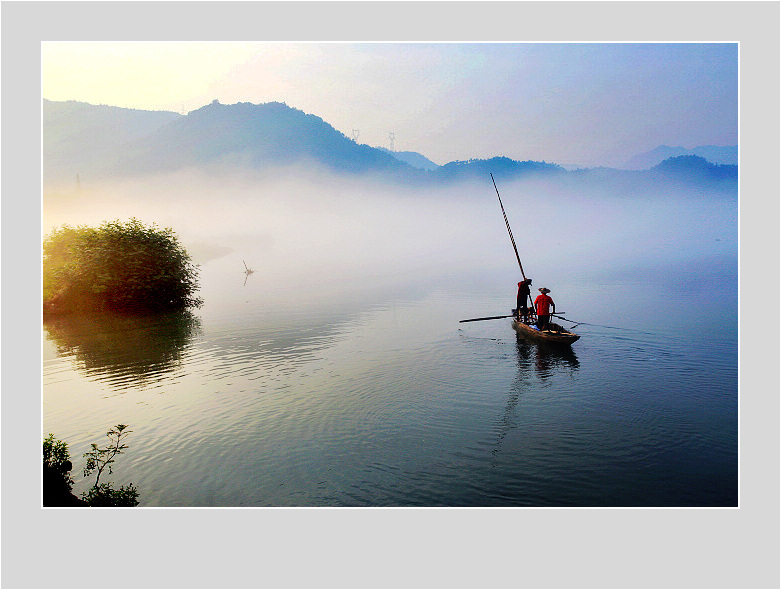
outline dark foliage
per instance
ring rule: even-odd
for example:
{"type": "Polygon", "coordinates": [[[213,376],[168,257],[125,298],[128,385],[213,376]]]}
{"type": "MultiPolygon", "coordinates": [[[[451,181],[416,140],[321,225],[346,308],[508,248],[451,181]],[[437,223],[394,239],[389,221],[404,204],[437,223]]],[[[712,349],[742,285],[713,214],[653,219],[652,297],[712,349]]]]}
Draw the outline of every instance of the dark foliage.
{"type": "Polygon", "coordinates": [[[83,496],[84,501],[91,507],[133,507],[139,505],[138,496],[138,491],[132,483],[127,486],[122,486],[118,489],[111,488],[111,484],[97,484],[91,488],[83,496]]]}
{"type": "Polygon", "coordinates": [[[113,471],[113,465],[116,457],[129,447],[122,442],[122,438],[128,435],[131,431],[127,430],[127,425],[118,424],[105,434],[111,442],[108,446],[101,448],[93,442],[90,451],[84,454],[86,461],[84,469],[84,477],[96,472],[96,483],[82,497],[89,505],[95,507],[117,506],[132,507],[138,505],[138,490],[131,484],[115,489],[108,483],[100,484],[100,478],[104,471],[111,475],[113,471]]]}
{"type": "Polygon", "coordinates": [[[57,439],[51,433],[43,442],[43,505],[49,507],[63,507],[84,505],[84,502],[71,493],[73,482],[70,472],[72,467],[67,443],[57,439]]]}
{"type": "Polygon", "coordinates": [[[47,507],[68,507],[79,506],[102,507],[133,507],[139,504],[137,489],[132,483],[114,490],[111,483],[100,483],[100,476],[103,472],[112,473],[112,466],[115,457],[126,449],[127,445],[121,443],[121,438],[130,433],[125,425],[119,424],[106,433],[111,442],[106,448],[99,448],[96,444],[92,444],[92,450],[85,454],[87,461],[84,471],[85,476],[97,471],[96,483],[78,499],[72,492],[73,479],[70,475],[72,467],[67,443],[57,439],[51,434],[43,441],[43,505],[47,507]]]}
{"type": "Polygon", "coordinates": [[[73,482],[68,473],[72,468],[67,443],[54,438],[54,435],[50,433],[43,443],[43,467],[48,469],[62,477],[68,490],[70,490],[73,482]]]}

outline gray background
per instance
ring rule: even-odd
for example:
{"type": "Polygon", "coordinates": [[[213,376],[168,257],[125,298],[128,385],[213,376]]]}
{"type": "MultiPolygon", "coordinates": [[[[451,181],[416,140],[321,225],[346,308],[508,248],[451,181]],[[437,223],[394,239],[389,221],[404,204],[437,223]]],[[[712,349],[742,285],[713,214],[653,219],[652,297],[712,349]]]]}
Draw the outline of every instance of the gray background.
{"type": "Polygon", "coordinates": [[[553,2],[549,3],[481,2],[216,3],[206,2],[3,2],[2,7],[2,571],[2,587],[115,588],[339,587],[722,588],[779,587],[779,6],[777,2],[553,2]],[[62,40],[498,41],[739,42],[741,62],[740,331],[740,509],[216,509],[44,510],[40,508],[41,390],[40,337],[40,42],[62,40]],[[761,327],[749,320],[761,309],[761,327]],[[119,549],[109,557],[96,557],[106,549],[119,549]]]}

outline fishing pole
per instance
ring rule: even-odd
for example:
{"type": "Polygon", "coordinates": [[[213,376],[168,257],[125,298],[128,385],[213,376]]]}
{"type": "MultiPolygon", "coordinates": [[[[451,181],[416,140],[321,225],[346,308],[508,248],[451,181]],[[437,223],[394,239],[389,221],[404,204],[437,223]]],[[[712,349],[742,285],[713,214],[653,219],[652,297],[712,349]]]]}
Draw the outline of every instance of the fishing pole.
{"type": "Polygon", "coordinates": [[[590,326],[616,330],[622,330],[626,331],[632,329],[621,327],[611,326],[600,324],[596,324],[585,322],[575,322],[563,317],[556,314],[549,314],[553,317],[556,317],[560,319],[575,324],[569,328],[574,328],[580,325],[590,326]]]}
{"type": "MultiPolygon", "coordinates": [[[[519,266],[524,281],[527,281],[522,265],[517,247],[502,201],[494,178],[492,173],[488,173],[491,177],[498,198],[505,222],[519,266]]],[[[532,308],[534,308],[534,302],[530,292],[528,296],[532,308]]]]}
{"type": "Polygon", "coordinates": [[[503,215],[506,225],[515,253],[521,272],[523,279],[526,280],[526,277],[522,265],[516,244],[501,198],[492,173],[489,173],[493,182],[503,215]]]}
{"type": "MultiPolygon", "coordinates": [[[[580,325],[584,325],[588,326],[619,330],[627,330],[627,328],[618,327],[599,324],[594,324],[586,322],[574,322],[574,321],[557,314],[549,314],[553,317],[556,317],[560,319],[575,324],[569,328],[574,328],[580,325]]],[[[565,311],[560,313],[566,313],[565,311]]]]}

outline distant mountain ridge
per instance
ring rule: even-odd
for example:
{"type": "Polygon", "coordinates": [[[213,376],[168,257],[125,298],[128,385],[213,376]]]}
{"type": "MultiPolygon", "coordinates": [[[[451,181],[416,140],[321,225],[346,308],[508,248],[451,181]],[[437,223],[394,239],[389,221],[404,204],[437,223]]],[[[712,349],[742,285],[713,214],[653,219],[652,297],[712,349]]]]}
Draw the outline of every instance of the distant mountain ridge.
{"type": "Polygon", "coordinates": [[[533,161],[516,161],[506,157],[493,157],[495,158],[451,162],[437,169],[436,174],[444,180],[459,180],[469,177],[486,177],[491,174],[498,179],[509,179],[519,176],[548,176],[564,174],[565,169],[555,164],[533,161]]]}
{"type": "Polygon", "coordinates": [[[70,177],[88,169],[105,167],[106,154],[115,153],[134,141],[139,140],[165,125],[183,117],[177,113],[166,111],[148,111],[101,105],[92,105],[75,101],[57,102],[44,99],[42,106],[43,164],[44,178],[66,174],[70,177]]]}
{"type": "Polygon", "coordinates": [[[324,166],[339,172],[392,174],[411,167],[382,150],[355,143],[318,117],[276,102],[255,105],[250,103],[223,105],[216,101],[184,115],[166,112],[136,111],[111,107],[111,112],[92,105],[44,101],[44,178],[71,177],[81,171],[99,175],[152,173],[188,167],[227,163],[258,168],[296,163],[324,166]],[[93,120],[89,116],[90,111],[96,115],[93,120]]]}
{"type": "Polygon", "coordinates": [[[437,169],[440,166],[417,152],[407,151],[398,152],[389,150],[385,148],[378,148],[385,152],[415,168],[432,171],[437,169]]]}
{"type": "Polygon", "coordinates": [[[408,166],[389,154],[354,142],[318,117],[277,102],[256,105],[249,103],[222,105],[216,101],[162,127],[133,144],[122,162],[117,163],[117,170],[129,173],[156,171],[176,167],[205,165],[217,162],[230,162],[257,168],[298,163],[320,164],[335,171],[358,173],[383,173],[396,172],[408,166]]]}
{"type": "Polygon", "coordinates": [[[649,169],[669,158],[688,155],[701,157],[714,164],[729,165],[738,165],[738,146],[699,146],[690,150],[682,147],[673,147],[662,145],[651,150],[634,156],[624,164],[623,168],[631,170],[642,170],[649,169]]]}
{"type": "MultiPolygon", "coordinates": [[[[648,169],[637,171],[606,168],[567,170],[557,164],[534,161],[519,162],[506,157],[450,162],[440,167],[416,152],[394,152],[357,143],[318,117],[278,102],[258,104],[244,103],[225,105],[215,101],[185,115],[166,111],[143,111],[70,102],[43,101],[43,169],[45,182],[72,181],[79,174],[93,177],[167,172],[190,167],[228,166],[260,169],[299,165],[307,169],[319,168],[333,172],[369,176],[388,181],[411,183],[450,183],[473,179],[484,179],[490,172],[496,179],[545,178],[566,184],[576,182],[601,183],[632,191],[634,185],[652,178],[656,183],[724,190],[737,190],[737,166],[716,165],[697,155],[674,156],[660,161],[648,169]]],[[[660,148],[654,151],[657,156],[665,154],[660,148]]]]}

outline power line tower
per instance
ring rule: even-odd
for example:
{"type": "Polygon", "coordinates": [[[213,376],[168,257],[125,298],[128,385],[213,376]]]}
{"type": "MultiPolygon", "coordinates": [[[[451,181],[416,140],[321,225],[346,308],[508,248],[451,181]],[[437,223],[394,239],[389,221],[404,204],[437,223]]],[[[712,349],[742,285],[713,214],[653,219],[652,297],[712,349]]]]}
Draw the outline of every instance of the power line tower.
{"type": "Polygon", "coordinates": [[[395,135],[394,131],[390,131],[389,133],[390,147],[390,151],[393,152],[395,151],[395,135]]]}
{"type": "Polygon", "coordinates": [[[352,129],[352,137],[354,142],[357,143],[358,138],[360,135],[360,130],[358,129],[352,129]]]}

